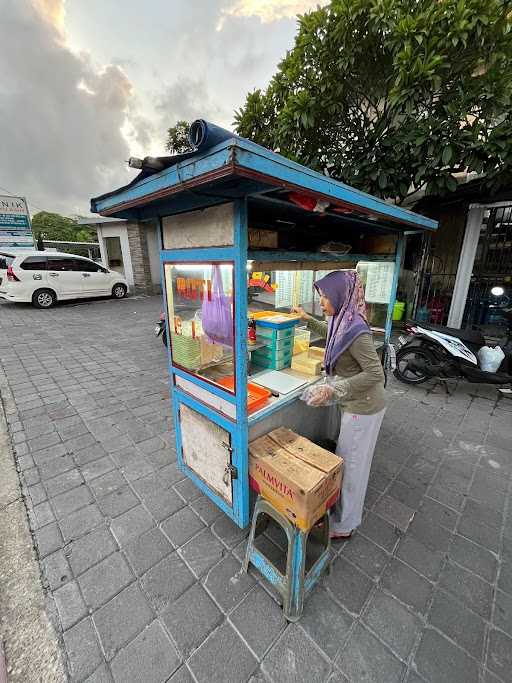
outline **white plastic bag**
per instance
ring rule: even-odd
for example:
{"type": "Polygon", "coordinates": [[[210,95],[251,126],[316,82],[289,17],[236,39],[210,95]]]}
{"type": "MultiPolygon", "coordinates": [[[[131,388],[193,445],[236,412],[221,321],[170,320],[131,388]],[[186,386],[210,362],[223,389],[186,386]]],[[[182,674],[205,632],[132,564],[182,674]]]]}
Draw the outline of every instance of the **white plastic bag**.
{"type": "Polygon", "coordinates": [[[485,372],[497,372],[505,356],[504,352],[499,345],[493,348],[487,346],[483,346],[478,352],[479,365],[481,370],[485,372]]]}

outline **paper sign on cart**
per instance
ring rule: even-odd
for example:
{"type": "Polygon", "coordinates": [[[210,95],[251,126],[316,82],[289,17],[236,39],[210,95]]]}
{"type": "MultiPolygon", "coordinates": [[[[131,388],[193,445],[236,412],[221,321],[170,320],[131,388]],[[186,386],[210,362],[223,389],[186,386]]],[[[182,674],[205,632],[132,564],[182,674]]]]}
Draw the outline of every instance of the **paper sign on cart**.
{"type": "Polygon", "coordinates": [[[392,262],[370,262],[366,264],[367,270],[367,275],[365,289],[365,300],[369,303],[376,303],[387,304],[390,302],[395,264],[392,262]]]}

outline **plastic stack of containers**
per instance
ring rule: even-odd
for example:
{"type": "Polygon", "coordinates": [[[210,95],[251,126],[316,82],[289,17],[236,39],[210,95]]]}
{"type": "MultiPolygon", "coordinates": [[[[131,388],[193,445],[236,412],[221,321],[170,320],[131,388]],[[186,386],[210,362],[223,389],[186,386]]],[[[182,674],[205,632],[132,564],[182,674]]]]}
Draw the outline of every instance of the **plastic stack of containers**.
{"type": "Polygon", "coordinates": [[[310,345],[311,332],[305,327],[301,326],[295,328],[293,349],[293,355],[295,355],[308,352],[310,345]]]}
{"type": "Polygon", "coordinates": [[[294,333],[295,327],[300,321],[296,318],[284,315],[274,315],[267,318],[260,318],[256,320],[256,332],[258,341],[266,345],[252,352],[252,360],[254,371],[268,369],[280,370],[290,367],[293,355],[294,337],[294,333]]]}

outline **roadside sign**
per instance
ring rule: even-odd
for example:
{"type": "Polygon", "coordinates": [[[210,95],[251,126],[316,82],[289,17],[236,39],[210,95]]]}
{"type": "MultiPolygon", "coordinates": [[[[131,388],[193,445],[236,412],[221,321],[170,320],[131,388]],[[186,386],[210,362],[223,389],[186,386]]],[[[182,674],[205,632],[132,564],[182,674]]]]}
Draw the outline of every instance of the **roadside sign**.
{"type": "Polygon", "coordinates": [[[33,247],[34,243],[29,213],[26,199],[22,197],[8,196],[0,195],[0,247],[33,247]]]}

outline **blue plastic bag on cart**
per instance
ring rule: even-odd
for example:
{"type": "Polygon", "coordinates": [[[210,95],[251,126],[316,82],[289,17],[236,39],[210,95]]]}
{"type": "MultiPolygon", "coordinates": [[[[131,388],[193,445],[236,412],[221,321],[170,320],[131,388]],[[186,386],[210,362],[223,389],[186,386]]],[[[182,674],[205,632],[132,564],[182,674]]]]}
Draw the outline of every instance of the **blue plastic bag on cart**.
{"type": "Polygon", "coordinates": [[[216,343],[231,347],[233,346],[233,322],[231,302],[230,298],[224,294],[220,265],[213,265],[212,272],[211,290],[209,290],[203,300],[202,309],[202,327],[209,340],[216,343]]]}

